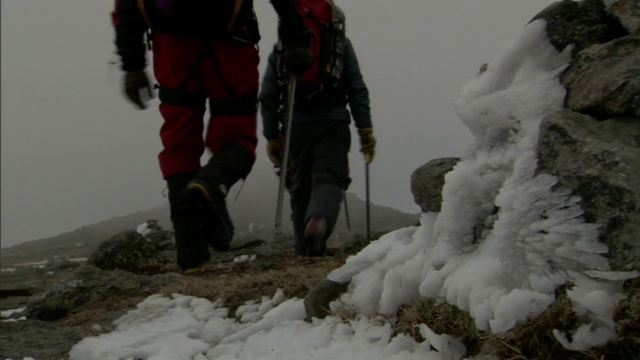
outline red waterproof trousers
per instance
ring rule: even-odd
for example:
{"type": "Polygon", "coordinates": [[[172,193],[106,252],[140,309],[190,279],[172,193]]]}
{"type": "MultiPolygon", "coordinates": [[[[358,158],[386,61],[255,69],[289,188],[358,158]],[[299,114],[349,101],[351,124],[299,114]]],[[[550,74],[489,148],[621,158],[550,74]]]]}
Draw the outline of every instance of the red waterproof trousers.
{"type": "Polygon", "coordinates": [[[164,121],[159,134],[164,148],[159,155],[160,168],[165,179],[176,172],[198,171],[201,167],[201,158],[206,147],[214,155],[223,143],[230,141],[239,142],[248,148],[255,158],[257,117],[258,69],[259,56],[256,47],[251,44],[239,44],[220,39],[206,40],[202,38],[160,32],[153,35],[153,45],[154,73],[160,87],[160,102],[159,109],[164,121]],[[209,102],[209,121],[205,130],[205,117],[207,98],[209,102]]]}

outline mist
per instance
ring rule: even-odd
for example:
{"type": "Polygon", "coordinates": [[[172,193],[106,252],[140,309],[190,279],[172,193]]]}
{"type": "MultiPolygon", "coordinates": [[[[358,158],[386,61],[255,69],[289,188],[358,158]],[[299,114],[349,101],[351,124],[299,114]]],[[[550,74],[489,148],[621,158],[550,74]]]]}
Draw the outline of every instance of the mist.
{"type": "MultiPolygon", "coordinates": [[[[2,0],[1,7],[1,236],[1,247],[52,236],[107,219],[158,206],[167,202],[164,182],[159,171],[157,155],[161,149],[158,133],[162,120],[157,110],[157,98],[146,111],[138,111],[123,98],[120,87],[121,74],[114,51],[110,14],[113,1],[51,0],[2,0]]],[[[409,177],[414,170],[431,159],[461,155],[472,137],[453,109],[454,96],[477,72],[481,64],[493,58],[509,38],[552,1],[542,0],[342,0],[335,0],[347,15],[347,34],[352,40],[370,93],[374,129],[378,142],[375,159],[370,167],[371,202],[410,213],[420,212],[411,195],[409,177]]],[[[267,56],[276,38],[276,16],[268,1],[260,0],[255,3],[262,34],[260,71],[264,70],[267,56]]],[[[277,192],[277,184],[264,150],[265,142],[260,133],[256,166],[244,187],[256,187],[266,192],[277,192]]],[[[353,182],[349,191],[364,199],[365,191],[364,166],[355,135],[350,158],[353,182]]],[[[266,211],[275,211],[275,204],[261,204],[266,211]]]]}

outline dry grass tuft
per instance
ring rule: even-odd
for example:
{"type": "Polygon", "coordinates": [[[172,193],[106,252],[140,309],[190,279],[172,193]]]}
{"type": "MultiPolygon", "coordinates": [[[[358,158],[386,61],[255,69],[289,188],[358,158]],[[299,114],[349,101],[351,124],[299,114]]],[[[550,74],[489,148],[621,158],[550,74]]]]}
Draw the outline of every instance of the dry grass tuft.
{"type": "Polygon", "coordinates": [[[164,287],[160,292],[166,295],[177,293],[205,298],[214,301],[220,298],[232,312],[247,301],[254,300],[259,300],[264,296],[271,296],[280,288],[287,297],[293,297],[304,298],[310,289],[325,278],[330,272],[344,263],[344,257],[334,257],[312,258],[296,256],[292,251],[251,262],[208,264],[198,273],[183,278],[179,281],[164,287]]]}
{"type": "Polygon", "coordinates": [[[621,302],[616,313],[616,321],[618,325],[618,339],[600,348],[595,348],[583,352],[567,351],[554,337],[552,332],[555,328],[566,333],[578,326],[578,319],[566,294],[565,287],[558,288],[557,300],[541,315],[500,334],[492,334],[478,330],[469,314],[450,304],[438,303],[433,299],[427,299],[404,306],[399,310],[396,331],[409,335],[418,341],[424,341],[416,325],[424,323],[437,333],[449,334],[462,340],[467,349],[467,356],[474,356],[482,352],[496,355],[499,359],[518,360],[536,359],[607,360],[640,359],[640,306],[640,279],[627,287],[628,298],[621,302]]]}
{"type": "MultiPolygon", "coordinates": [[[[207,264],[200,272],[185,277],[160,289],[158,293],[168,296],[174,293],[204,298],[214,301],[221,298],[232,314],[241,305],[250,300],[259,300],[264,296],[272,296],[280,287],[286,296],[303,298],[311,288],[325,278],[327,274],[344,263],[345,256],[310,258],[297,256],[292,252],[286,252],[281,254],[260,258],[252,262],[235,263],[231,262],[207,264]]],[[[146,295],[131,293],[122,293],[117,296],[106,297],[86,304],[59,321],[60,325],[67,327],[81,335],[95,335],[113,330],[112,322],[143,301],[146,295]]],[[[168,265],[162,272],[180,272],[176,265],[168,265]]]]}
{"type": "Polygon", "coordinates": [[[433,299],[426,299],[421,301],[417,301],[405,306],[401,307],[398,312],[398,321],[396,325],[396,332],[406,334],[412,337],[418,341],[423,341],[422,335],[417,327],[420,324],[425,324],[435,332],[439,334],[449,334],[462,340],[470,353],[476,353],[470,349],[476,349],[483,334],[475,327],[475,323],[468,313],[462,311],[455,306],[445,303],[440,303],[433,299]]]}
{"type": "Polygon", "coordinates": [[[347,322],[351,320],[355,320],[357,319],[359,314],[358,314],[357,310],[353,306],[340,301],[340,303],[337,308],[332,314],[334,316],[340,318],[343,322],[347,322]]]}
{"type": "Polygon", "coordinates": [[[640,359],[640,279],[634,279],[626,284],[626,288],[627,298],[621,301],[615,313],[614,318],[617,324],[618,338],[614,341],[606,346],[603,350],[607,355],[606,359],[609,360],[613,359],[617,360],[628,359],[640,359]]]}
{"type": "Polygon", "coordinates": [[[114,330],[113,322],[129,310],[135,308],[137,304],[143,301],[146,296],[130,294],[122,294],[122,296],[114,296],[98,300],[85,304],[76,311],[72,312],[67,316],[59,321],[59,324],[72,330],[81,337],[85,337],[89,335],[94,336],[114,330]]]}
{"type": "Polygon", "coordinates": [[[554,338],[552,331],[556,329],[567,333],[578,325],[578,320],[573,310],[572,304],[566,294],[565,287],[558,288],[556,301],[541,315],[515,327],[506,332],[498,334],[486,334],[485,337],[489,351],[504,359],[528,359],[532,358],[543,359],[594,359],[592,354],[586,353],[579,353],[567,350],[554,338]]]}

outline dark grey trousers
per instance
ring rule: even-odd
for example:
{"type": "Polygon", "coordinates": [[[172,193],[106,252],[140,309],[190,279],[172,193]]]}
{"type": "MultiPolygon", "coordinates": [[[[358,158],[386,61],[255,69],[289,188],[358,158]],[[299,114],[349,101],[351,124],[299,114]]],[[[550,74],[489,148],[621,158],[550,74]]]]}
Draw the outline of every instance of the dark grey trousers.
{"type": "Polygon", "coordinates": [[[351,181],[349,175],[348,154],[351,144],[351,135],[348,121],[319,121],[313,122],[294,123],[291,135],[290,154],[290,180],[288,185],[294,230],[297,244],[302,240],[306,224],[314,216],[321,216],[326,219],[328,228],[326,235],[327,239],[335,226],[344,192],[348,187],[351,181]]]}

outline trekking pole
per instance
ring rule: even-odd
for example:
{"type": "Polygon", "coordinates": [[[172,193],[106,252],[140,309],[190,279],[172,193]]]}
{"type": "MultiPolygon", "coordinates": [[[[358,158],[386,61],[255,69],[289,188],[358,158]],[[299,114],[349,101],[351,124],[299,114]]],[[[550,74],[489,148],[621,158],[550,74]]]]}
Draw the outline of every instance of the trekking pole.
{"type": "Polygon", "coordinates": [[[367,241],[371,241],[370,230],[370,198],[369,169],[369,164],[365,162],[365,180],[366,202],[366,223],[367,241]]]}
{"type": "Polygon", "coordinates": [[[346,223],[348,231],[351,231],[350,222],[349,212],[348,208],[346,192],[344,191],[343,190],[343,195],[345,211],[346,219],[346,223]]]}
{"type": "Polygon", "coordinates": [[[296,81],[297,79],[295,74],[291,74],[289,82],[287,109],[285,130],[284,151],[280,172],[280,180],[276,213],[275,228],[277,234],[280,230],[281,224],[283,201],[288,167],[288,161],[293,113],[293,109],[295,101],[296,81]]]}

